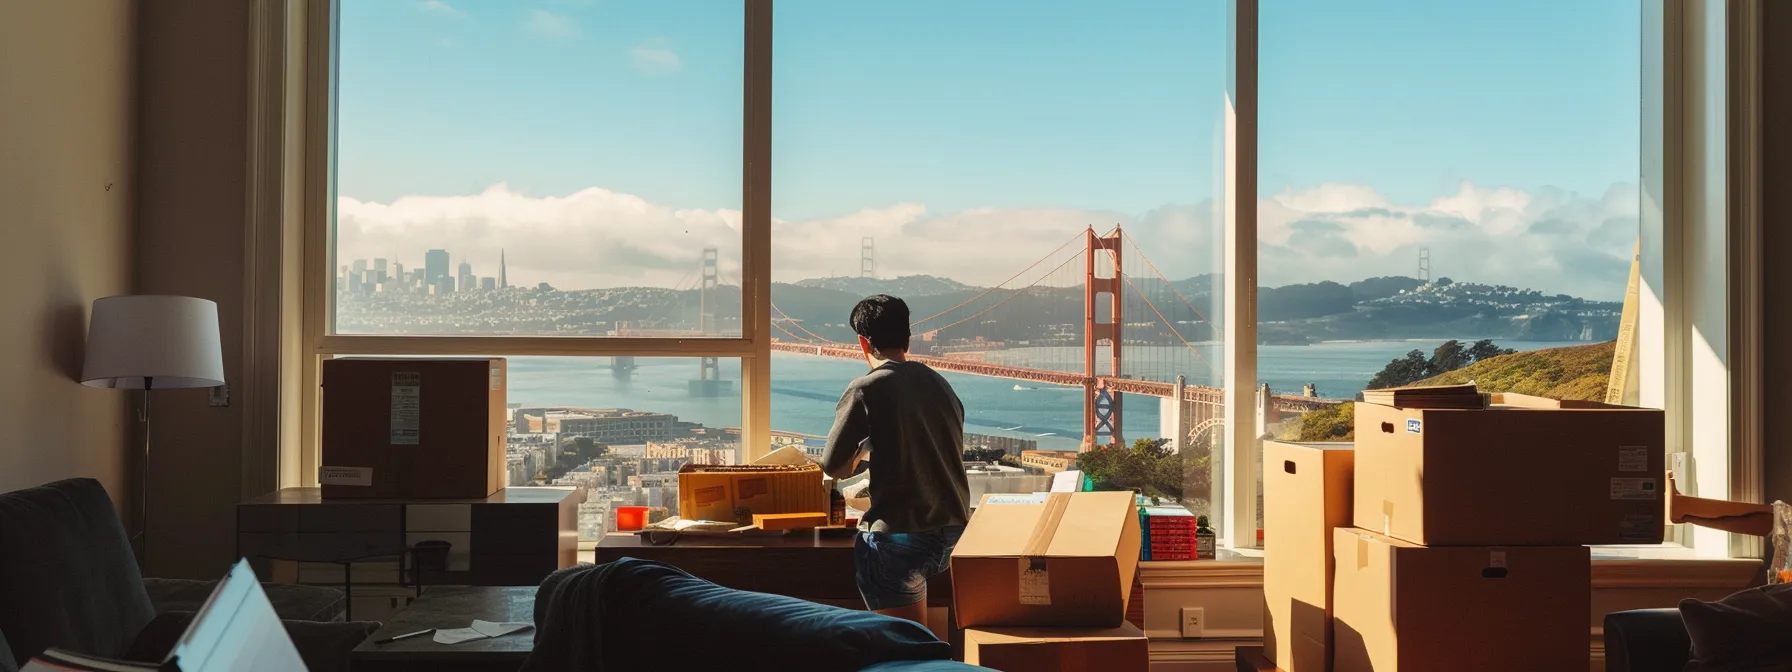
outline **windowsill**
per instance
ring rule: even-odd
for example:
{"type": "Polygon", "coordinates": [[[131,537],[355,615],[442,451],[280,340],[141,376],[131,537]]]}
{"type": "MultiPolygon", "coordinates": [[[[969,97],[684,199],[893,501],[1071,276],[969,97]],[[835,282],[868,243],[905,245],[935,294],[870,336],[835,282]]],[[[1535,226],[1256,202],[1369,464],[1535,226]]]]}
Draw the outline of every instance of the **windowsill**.
{"type": "MultiPolygon", "coordinates": [[[[1758,559],[1712,559],[1695,557],[1693,549],[1673,544],[1643,546],[1593,546],[1592,577],[1594,588],[1616,588],[1666,586],[1740,589],[1759,582],[1763,565],[1758,559]]],[[[1233,588],[1261,585],[1264,558],[1260,549],[1221,549],[1219,559],[1187,561],[1142,561],[1139,568],[1140,580],[1146,588],[1233,588]]]]}

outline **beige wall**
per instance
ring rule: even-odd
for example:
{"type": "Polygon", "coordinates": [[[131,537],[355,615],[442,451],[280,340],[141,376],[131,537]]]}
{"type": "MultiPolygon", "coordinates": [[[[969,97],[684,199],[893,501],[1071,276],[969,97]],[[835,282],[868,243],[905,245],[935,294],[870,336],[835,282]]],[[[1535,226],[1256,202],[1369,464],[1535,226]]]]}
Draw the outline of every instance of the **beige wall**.
{"type": "Polygon", "coordinates": [[[1792,79],[1785,74],[1792,71],[1792,3],[1762,2],[1763,20],[1763,159],[1763,218],[1764,386],[1766,501],[1792,501],[1792,390],[1787,387],[1792,377],[1792,307],[1792,243],[1792,125],[1792,79]]]}
{"type": "MultiPolygon", "coordinates": [[[[249,2],[238,0],[159,0],[143,3],[139,22],[140,62],[136,281],[139,292],[184,294],[218,302],[227,383],[234,389],[241,378],[247,137],[249,2]]],[[[149,573],[169,577],[216,578],[234,561],[234,506],[240,499],[243,398],[233,393],[229,407],[210,407],[206,390],[172,390],[155,397],[154,458],[152,463],[149,573]]]]}
{"type": "Polygon", "coordinates": [[[127,393],[79,386],[87,313],[93,299],[130,292],[133,184],[134,2],[0,2],[0,289],[0,440],[0,492],[73,476],[98,477],[121,505],[131,500],[127,393]]]}

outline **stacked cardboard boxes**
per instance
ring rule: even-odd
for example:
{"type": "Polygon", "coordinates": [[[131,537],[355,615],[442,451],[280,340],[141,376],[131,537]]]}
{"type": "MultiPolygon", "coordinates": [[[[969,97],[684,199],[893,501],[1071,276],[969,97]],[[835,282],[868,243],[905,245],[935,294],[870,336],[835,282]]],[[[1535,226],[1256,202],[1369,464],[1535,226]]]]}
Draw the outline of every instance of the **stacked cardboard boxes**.
{"type": "Polygon", "coordinates": [[[1486,408],[1417,408],[1358,403],[1355,410],[1356,439],[1351,482],[1352,526],[1332,530],[1331,640],[1333,669],[1342,672],[1409,670],[1582,670],[1589,666],[1590,544],[1659,543],[1665,522],[1660,491],[1664,482],[1664,420],[1661,411],[1582,402],[1565,402],[1518,395],[1494,395],[1486,408]]]}
{"type": "Polygon", "coordinates": [[[1348,443],[1287,443],[1270,441],[1264,445],[1264,595],[1265,599],[1264,652],[1285,672],[1327,670],[1331,661],[1332,621],[1333,529],[1350,526],[1354,447],[1348,443]]]}
{"type": "Polygon", "coordinates": [[[955,616],[964,630],[965,662],[1005,672],[1145,671],[1148,666],[1148,644],[1141,630],[1124,620],[1139,559],[1141,531],[1134,496],[1132,492],[1079,492],[1042,495],[985,495],[951,556],[955,616]]]}

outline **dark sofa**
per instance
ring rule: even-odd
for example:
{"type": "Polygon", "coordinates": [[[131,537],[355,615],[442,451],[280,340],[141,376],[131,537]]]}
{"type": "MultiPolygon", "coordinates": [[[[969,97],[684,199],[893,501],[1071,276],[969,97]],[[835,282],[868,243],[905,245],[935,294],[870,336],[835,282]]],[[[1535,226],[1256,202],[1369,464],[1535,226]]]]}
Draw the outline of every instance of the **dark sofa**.
{"type": "Polygon", "coordinates": [[[1680,611],[1674,608],[1659,608],[1615,612],[1607,614],[1603,620],[1605,653],[1605,669],[1609,672],[1681,672],[1689,661],[1691,653],[1691,641],[1680,611]]]}
{"type": "MultiPolygon", "coordinates": [[[[0,495],[0,563],[0,672],[14,672],[30,658],[51,647],[113,658],[155,661],[166,655],[216,582],[146,579],[141,576],[127,535],[103,486],[93,479],[72,479],[0,495]]],[[[378,627],[376,623],[342,622],[346,599],[341,591],[321,587],[268,584],[264,586],[309,668],[315,672],[348,669],[348,653],[378,627]]]]}

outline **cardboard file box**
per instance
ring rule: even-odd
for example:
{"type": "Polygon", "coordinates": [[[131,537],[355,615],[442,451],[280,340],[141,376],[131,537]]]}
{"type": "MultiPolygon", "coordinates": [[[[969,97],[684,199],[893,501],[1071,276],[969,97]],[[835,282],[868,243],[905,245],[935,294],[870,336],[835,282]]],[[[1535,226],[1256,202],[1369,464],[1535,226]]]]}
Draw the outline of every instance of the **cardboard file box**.
{"type": "Polygon", "coordinates": [[[753,524],[755,514],[824,513],[829,510],[828,491],[824,488],[821,468],[811,462],[797,465],[708,465],[688,464],[681,468],[678,476],[680,517],[687,519],[739,522],[744,525],[753,524]]]}
{"type": "Polygon", "coordinates": [[[1360,529],[1340,528],[1334,531],[1334,671],[1339,672],[1397,672],[1401,670],[1451,670],[1457,672],[1531,670],[1587,670],[1589,665],[1591,590],[1589,549],[1581,546],[1425,547],[1360,529]]]}
{"type": "Polygon", "coordinates": [[[1148,640],[1137,627],[1125,622],[1120,627],[1100,629],[1076,628],[995,628],[970,629],[964,630],[964,663],[1005,672],[1145,672],[1149,666],[1148,640]]]}
{"type": "Polygon", "coordinates": [[[1264,593],[1265,601],[1264,652],[1282,672],[1322,672],[1330,667],[1331,618],[1333,559],[1333,529],[1351,525],[1353,445],[1349,443],[1287,443],[1271,441],[1264,443],[1263,463],[1264,515],[1264,593]]]}
{"type": "Polygon", "coordinates": [[[985,495],[952,554],[951,566],[955,613],[961,627],[1002,626],[1061,626],[1109,628],[1122,625],[1140,553],[1140,530],[1133,492],[1082,492],[1041,495],[985,495]]]}
{"type": "Polygon", "coordinates": [[[506,479],[506,361],[501,358],[336,358],[322,362],[322,395],[320,485],[324,498],[450,498],[483,499],[504,488],[506,479]]]}
{"type": "Polygon", "coordinates": [[[1663,411],[1584,402],[1560,401],[1509,394],[1493,396],[1493,405],[1485,410],[1404,409],[1358,402],[1355,411],[1354,525],[1418,544],[1433,545],[1571,545],[1660,543],[1665,525],[1662,489],[1665,484],[1663,411]]]}

